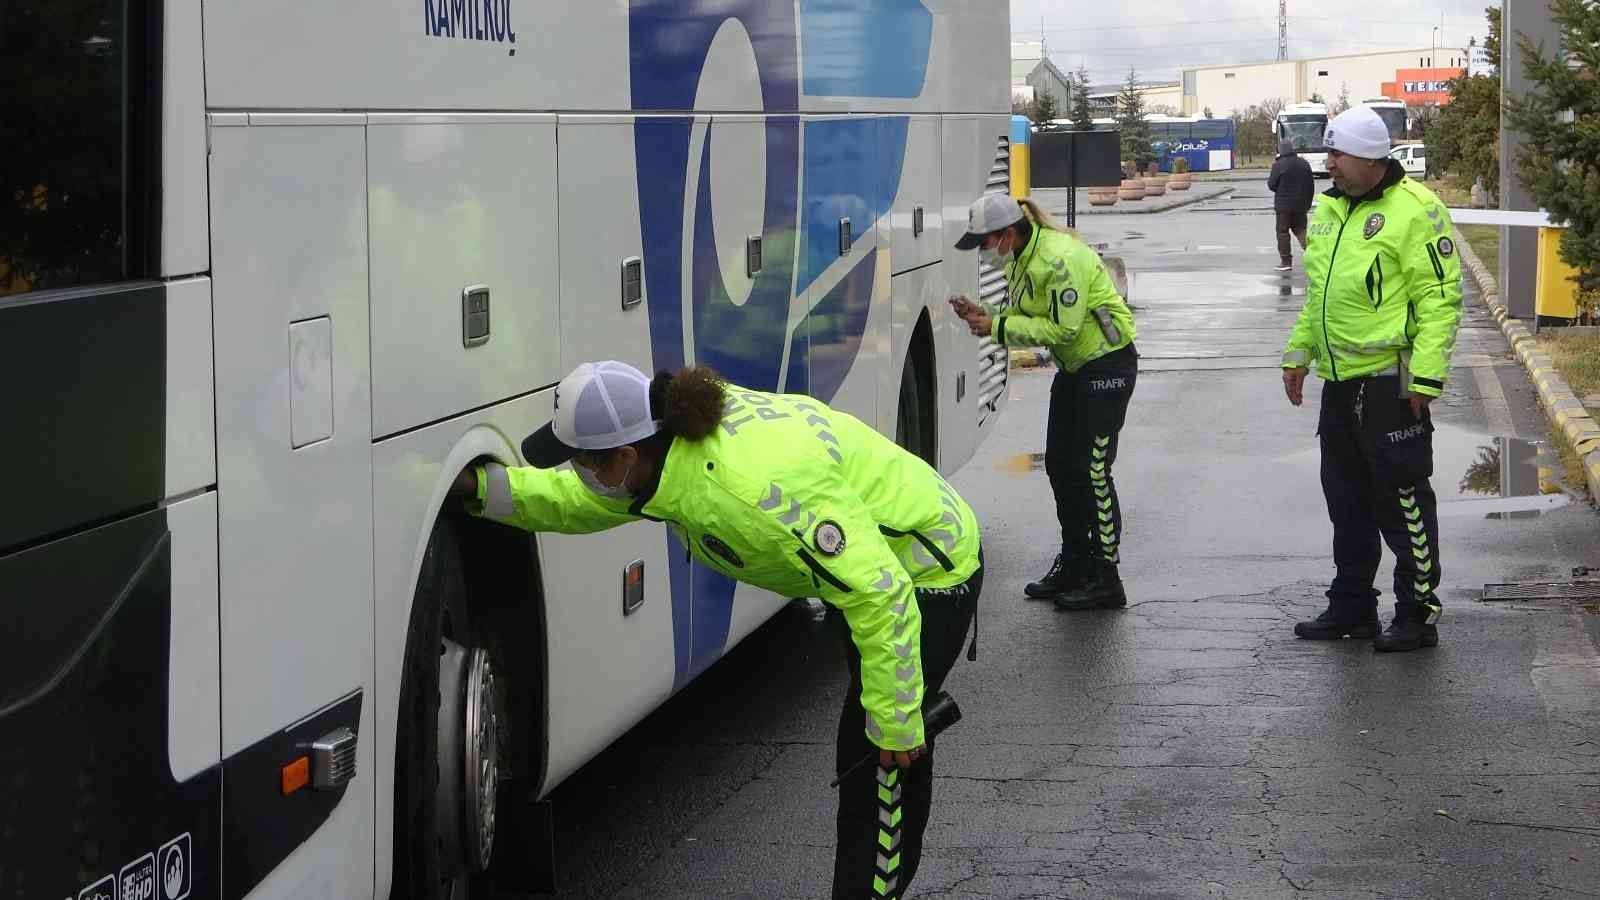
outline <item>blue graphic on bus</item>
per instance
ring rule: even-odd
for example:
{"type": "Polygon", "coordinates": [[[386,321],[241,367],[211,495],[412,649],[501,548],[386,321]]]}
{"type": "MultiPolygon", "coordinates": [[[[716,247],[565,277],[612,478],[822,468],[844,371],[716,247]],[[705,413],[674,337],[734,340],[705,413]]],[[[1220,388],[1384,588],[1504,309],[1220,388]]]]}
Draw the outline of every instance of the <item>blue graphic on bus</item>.
{"type": "MultiPolygon", "coordinates": [[[[703,0],[689,3],[633,3],[628,14],[632,105],[636,110],[684,113],[694,109],[711,44],[728,20],[736,20],[751,42],[761,91],[766,182],[762,202],[763,265],[739,304],[729,295],[715,238],[713,146],[749,122],[720,125],[715,114],[698,125],[689,114],[642,117],[635,121],[634,136],[652,366],[673,371],[690,358],[751,389],[805,392],[830,401],[855,361],[864,334],[873,290],[875,252],[859,253],[789,335],[792,296],[802,295],[840,260],[839,219],[848,217],[858,237],[889,211],[898,189],[909,123],[906,116],[857,116],[805,122],[803,156],[799,110],[801,48],[806,52],[804,93],[834,96],[915,97],[923,90],[933,16],[916,0],[861,2],[804,0],[796,7],[757,0],[703,0]]],[[[669,546],[676,690],[720,657],[727,643],[735,582],[669,546]]]]}

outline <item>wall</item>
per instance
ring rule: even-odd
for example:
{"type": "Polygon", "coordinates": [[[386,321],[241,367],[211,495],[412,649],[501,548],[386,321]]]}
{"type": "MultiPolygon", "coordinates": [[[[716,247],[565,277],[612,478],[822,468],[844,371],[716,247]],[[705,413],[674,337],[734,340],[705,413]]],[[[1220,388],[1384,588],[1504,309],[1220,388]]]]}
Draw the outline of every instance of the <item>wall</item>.
{"type": "MultiPolygon", "coordinates": [[[[1353,104],[1363,99],[1381,96],[1382,83],[1394,81],[1396,70],[1407,67],[1415,67],[1434,54],[1426,49],[1418,51],[1401,51],[1353,56],[1313,58],[1302,61],[1304,75],[1302,101],[1318,93],[1331,105],[1336,102],[1343,85],[1347,88],[1349,100],[1353,104]]],[[[1459,51],[1449,50],[1442,53],[1445,58],[1453,54],[1459,56],[1459,51]]]]}
{"type": "Polygon", "coordinates": [[[1270,63],[1194,69],[1195,95],[1188,103],[1193,108],[1185,111],[1194,114],[1199,113],[1209,106],[1217,117],[1226,117],[1269,98],[1280,97],[1289,103],[1296,99],[1298,64],[1292,61],[1270,63]]]}
{"type": "Polygon", "coordinates": [[[1146,110],[1159,106],[1168,106],[1181,115],[1183,98],[1181,88],[1176,85],[1142,89],[1140,93],[1143,99],[1146,110]]]}

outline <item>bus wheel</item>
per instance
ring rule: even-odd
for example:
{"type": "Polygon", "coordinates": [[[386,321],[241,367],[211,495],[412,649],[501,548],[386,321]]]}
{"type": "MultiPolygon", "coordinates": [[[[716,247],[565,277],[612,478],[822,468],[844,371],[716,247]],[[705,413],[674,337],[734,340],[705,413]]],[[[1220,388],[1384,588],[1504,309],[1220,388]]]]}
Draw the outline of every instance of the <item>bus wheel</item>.
{"type": "Polygon", "coordinates": [[[919,323],[906,354],[900,385],[895,440],[902,448],[937,467],[936,442],[931,406],[933,399],[931,387],[926,381],[926,372],[931,371],[931,360],[928,356],[924,323],[919,323]]]}
{"type": "Polygon", "coordinates": [[[489,651],[475,642],[457,536],[449,521],[436,521],[424,558],[415,592],[403,672],[396,747],[394,823],[394,895],[415,900],[464,900],[471,895],[475,877],[487,868],[493,850],[499,763],[497,754],[499,717],[494,698],[494,669],[489,651]]]}

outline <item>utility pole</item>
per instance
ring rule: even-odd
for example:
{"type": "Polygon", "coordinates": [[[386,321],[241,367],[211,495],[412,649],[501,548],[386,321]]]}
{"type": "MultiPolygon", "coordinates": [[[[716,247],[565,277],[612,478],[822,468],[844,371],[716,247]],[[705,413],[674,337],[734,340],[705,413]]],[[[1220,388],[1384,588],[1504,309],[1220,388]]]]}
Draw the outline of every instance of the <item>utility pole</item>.
{"type": "Polygon", "coordinates": [[[1287,61],[1287,0],[1279,0],[1278,27],[1278,42],[1277,61],[1287,61]]]}

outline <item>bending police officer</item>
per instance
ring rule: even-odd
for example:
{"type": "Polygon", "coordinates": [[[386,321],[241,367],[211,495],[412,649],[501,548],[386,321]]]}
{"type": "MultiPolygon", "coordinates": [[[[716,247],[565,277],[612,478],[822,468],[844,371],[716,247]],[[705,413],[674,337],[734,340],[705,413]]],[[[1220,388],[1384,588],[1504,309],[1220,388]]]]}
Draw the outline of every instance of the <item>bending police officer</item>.
{"type": "Polygon", "coordinates": [[[1003,311],[986,310],[964,296],[951,297],[951,305],[976,337],[990,337],[1006,347],[1048,347],[1058,369],[1051,387],[1044,465],[1054,494],[1062,546],[1050,570],[1038,581],[1026,585],[1025,594],[1036,599],[1053,598],[1057,607],[1070,610],[1124,607],[1127,601],[1118,571],[1123,520],[1112,471],[1127,410],[1137,377],[1136,331],[1131,311],[1118,293],[1099,255],[1071,233],[1060,229],[1032,200],[989,194],[971,204],[967,232],[954,246],[965,251],[977,247],[988,265],[1005,269],[1012,303],[1003,311]]]}
{"type": "Polygon", "coordinates": [[[1432,462],[1430,402],[1441,394],[1448,376],[1461,310],[1460,272],[1448,213],[1434,194],[1412,179],[1391,158],[1387,128],[1373,110],[1359,106],[1335,117],[1326,127],[1325,140],[1334,188],[1326,192],[1310,225],[1306,256],[1307,298],[1283,353],[1283,382],[1290,403],[1301,406],[1307,368],[1313,361],[1324,382],[1318,427],[1322,484],[1332,525],[1336,575],[1328,592],[1329,606],[1316,619],[1295,625],[1298,637],[1315,640],[1376,636],[1375,650],[1406,651],[1437,644],[1441,569],[1435,497],[1430,485],[1432,462]],[[1396,557],[1394,576],[1395,614],[1391,625],[1380,635],[1374,579],[1381,559],[1380,534],[1396,557]]]}
{"type": "Polygon", "coordinates": [[[934,696],[957,657],[975,611],[983,576],[979,529],[971,509],[931,467],[858,420],[809,397],[758,392],[723,383],[710,369],[692,368],[650,378],[623,362],[580,365],[557,386],[554,419],[521,444],[530,468],[485,464],[465,470],[451,490],[477,515],[532,531],[591,533],[641,519],[663,522],[700,562],[731,578],[789,597],[817,596],[839,609],[848,628],[851,681],[838,726],[836,775],[876,750],[878,765],[859,768],[840,788],[833,895],[837,898],[899,897],[915,875],[931,802],[932,746],[924,739],[923,699],[934,696]],[[571,460],[572,471],[552,469],[571,460]]]}

